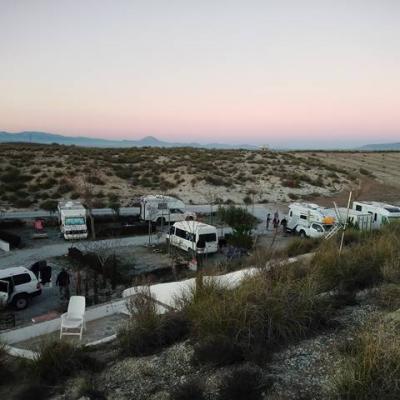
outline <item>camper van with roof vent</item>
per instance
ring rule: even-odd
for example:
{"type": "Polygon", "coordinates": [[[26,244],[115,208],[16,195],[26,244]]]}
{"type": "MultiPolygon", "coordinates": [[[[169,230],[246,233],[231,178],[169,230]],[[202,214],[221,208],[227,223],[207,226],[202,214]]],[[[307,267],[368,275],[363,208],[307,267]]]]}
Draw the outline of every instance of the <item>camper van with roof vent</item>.
{"type": "Polygon", "coordinates": [[[360,201],[353,201],[352,209],[363,213],[371,215],[372,221],[372,229],[380,229],[384,225],[390,223],[396,222],[396,221],[400,222],[400,207],[381,202],[377,202],[371,201],[372,202],[360,201]]]}
{"type": "Polygon", "coordinates": [[[85,239],[88,237],[87,220],[87,213],[86,209],[80,202],[76,201],[60,201],[58,204],[58,209],[60,229],[63,235],[66,240],[72,240],[85,239]]]}
{"type": "Polygon", "coordinates": [[[311,203],[293,203],[289,205],[289,209],[287,225],[287,231],[300,235],[302,237],[306,237],[317,238],[326,235],[331,229],[336,222],[334,210],[321,207],[319,205],[311,203]]]}

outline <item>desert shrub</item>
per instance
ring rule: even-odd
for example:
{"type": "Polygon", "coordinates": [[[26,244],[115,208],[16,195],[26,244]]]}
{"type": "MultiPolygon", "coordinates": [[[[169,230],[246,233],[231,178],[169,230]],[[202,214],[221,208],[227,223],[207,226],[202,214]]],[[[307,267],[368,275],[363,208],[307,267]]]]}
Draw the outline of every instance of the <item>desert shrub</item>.
{"type": "Polygon", "coordinates": [[[20,385],[17,391],[13,396],[11,400],[35,400],[39,399],[44,400],[48,399],[52,395],[51,391],[47,385],[41,383],[35,382],[27,382],[20,385]]]}
{"type": "Polygon", "coordinates": [[[250,248],[253,242],[252,240],[251,233],[252,229],[256,226],[257,222],[257,218],[256,218],[246,210],[242,208],[231,205],[227,207],[219,207],[217,215],[220,220],[228,225],[232,228],[233,232],[229,239],[230,244],[239,247],[250,248]]]}
{"type": "Polygon", "coordinates": [[[372,296],[374,301],[378,306],[392,311],[396,310],[400,308],[400,286],[393,284],[387,284],[385,285],[381,285],[377,290],[372,296]]]}
{"type": "Polygon", "coordinates": [[[33,201],[29,197],[27,198],[21,198],[17,199],[14,203],[15,206],[19,208],[26,208],[32,205],[33,201]]]}
{"type": "Polygon", "coordinates": [[[10,379],[12,375],[10,371],[8,366],[7,357],[8,357],[5,349],[5,347],[0,341],[0,385],[10,379]]]}
{"type": "Polygon", "coordinates": [[[237,368],[225,376],[219,389],[219,400],[261,400],[263,397],[263,377],[261,369],[257,367],[249,365],[245,365],[237,368]]]}
{"type": "Polygon", "coordinates": [[[308,253],[314,250],[319,246],[321,242],[320,239],[312,238],[294,238],[288,245],[286,250],[289,257],[293,257],[302,254],[308,253]]]}
{"type": "Polygon", "coordinates": [[[220,335],[215,336],[209,336],[202,339],[194,346],[193,363],[195,364],[209,364],[215,366],[222,366],[234,364],[244,360],[243,349],[229,337],[220,335]]]}
{"type": "Polygon", "coordinates": [[[312,263],[315,268],[322,286],[326,290],[336,290],[341,294],[345,294],[354,293],[358,290],[373,286],[379,283],[382,279],[381,267],[382,257],[376,246],[369,242],[356,245],[344,250],[340,256],[335,242],[330,242],[321,246],[313,258],[312,263]]]}
{"type": "Polygon", "coordinates": [[[123,353],[137,356],[140,355],[146,355],[155,353],[159,351],[164,347],[184,339],[189,334],[189,322],[183,313],[169,313],[161,315],[157,313],[156,304],[149,293],[144,293],[140,292],[133,297],[130,302],[129,307],[131,314],[131,320],[119,331],[117,336],[120,348],[123,353]]]}
{"type": "Polygon", "coordinates": [[[377,327],[368,327],[357,335],[355,342],[354,348],[345,356],[336,373],[333,379],[334,392],[332,397],[342,399],[357,400],[378,399],[383,400],[396,399],[400,398],[400,387],[398,383],[400,379],[400,338],[395,330],[387,324],[382,324],[377,327]]]}
{"type": "Polygon", "coordinates": [[[253,359],[253,357],[268,358],[270,353],[279,345],[302,338],[309,332],[320,327],[329,315],[329,305],[322,299],[317,297],[318,288],[312,276],[300,274],[287,265],[280,265],[268,271],[262,270],[254,276],[245,278],[239,286],[230,289],[221,287],[215,283],[204,278],[203,282],[182,295],[180,307],[191,321],[191,330],[193,337],[201,343],[207,337],[210,343],[202,348],[205,360],[209,349],[222,338],[226,338],[223,342],[226,348],[236,349],[236,345],[241,347],[244,356],[253,359]],[[229,339],[232,344],[228,344],[229,339]]]}
{"type": "Polygon", "coordinates": [[[28,363],[29,370],[41,381],[52,385],[83,370],[93,371],[99,371],[102,367],[101,363],[93,358],[85,349],[73,345],[64,341],[54,341],[43,344],[36,358],[28,363]]]}
{"type": "Polygon", "coordinates": [[[177,386],[170,391],[170,400],[204,400],[205,398],[204,393],[204,389],[202,383],[197,379],[191,379],[177,386]]]}
{"type": "Polygon", "coordinates": [[[106,184],[104,182],[99,176],[91,174],[87,178],[87,182],[88,182],[94,185],[102,185],[106,184]]]}
{"type": "Polygon", "coordinates": [[[55,200],[47,200],[45,201],[44,201],[39,205],[41,209],[52,212],[54,212],[57,210],[58,202],[55,200]]]}
{"type": "Polygon", "coordinates": [[[373,175],[370,171],[365,169],[366,168],[360,168],[359,170],[360,174],[367,176],[373,176],[373,175]]]}

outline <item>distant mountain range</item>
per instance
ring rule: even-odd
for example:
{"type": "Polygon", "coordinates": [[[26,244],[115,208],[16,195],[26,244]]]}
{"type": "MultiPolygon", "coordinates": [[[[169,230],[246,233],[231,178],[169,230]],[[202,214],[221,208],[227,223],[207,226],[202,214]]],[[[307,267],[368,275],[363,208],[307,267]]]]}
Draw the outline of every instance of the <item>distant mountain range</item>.
{"type": "Polygon", "coordinates": [[[360,147],[360,150],[369,151],[375,151],[394,150],[400,150],[400,143],[384,143],[382,144],[370,144],[360,147]]]}
{"type": "Polygon", "coordinates": [[[73,145],[87,147],[118,148],[137,147],[190,147],[214,149],[249,149],[254,150],[260,147],[245,144],[241,145],[233,145],[217,143],[204,144],[204,145],[197,143],[177,143],[162,141],[152,136],[148,136],[138,140],[112,140],[96,138],[65,136],[56,134],[41,132],[27,131],[16,133],[12,133],[0,131],[0,142],[6,142],[10,143],[23,142],[43,144],[51,144],[56,143],[62,145],[73,145]]]}
{"type": "MultiPolygon", "coordinates": [[[[172,142],[162,141],[150,135],[138,140],[113,140],[80,136],[76,137],[72,136],[67,136],[50,133],[31,131],[27,131],[16,133],[11,133],[0,130],[0,143],[9,142],[28,142],[42,144],[51,144],[56,143],[62,145],[73,145],[85,147],[117,148],[140,147],[163,147],[167,148],[176,147],[190,147],[212,149],[243,149],[256,150],[261,147],[252,145],[247,144],[235,145],[220,143],[201,144],[193,142],[189,143],[172,142]]],[[[396,150],[400,151],[400,143],[385,143],[381,144],[369,144],[352,149],[362,151],[373,151],[396,150]]]]}

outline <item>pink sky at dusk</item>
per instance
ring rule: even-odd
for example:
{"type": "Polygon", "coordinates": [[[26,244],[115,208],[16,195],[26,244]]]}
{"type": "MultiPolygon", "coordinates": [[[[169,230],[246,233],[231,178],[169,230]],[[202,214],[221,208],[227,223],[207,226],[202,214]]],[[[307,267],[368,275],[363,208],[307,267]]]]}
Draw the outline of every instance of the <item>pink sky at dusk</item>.
{"type": "Polygon", "coordinates": [[[400,2],[396,0],[332,0],[233,1],[150,0],[145,2],[123,0],[49,1],[0,1],[0,131],[36,130],[62,134],[121,139],[137,139],[149,134],[170,141],[270,144],[274,146],[325,145],[341,147],[374,142],[400,141],[400,2]]]}

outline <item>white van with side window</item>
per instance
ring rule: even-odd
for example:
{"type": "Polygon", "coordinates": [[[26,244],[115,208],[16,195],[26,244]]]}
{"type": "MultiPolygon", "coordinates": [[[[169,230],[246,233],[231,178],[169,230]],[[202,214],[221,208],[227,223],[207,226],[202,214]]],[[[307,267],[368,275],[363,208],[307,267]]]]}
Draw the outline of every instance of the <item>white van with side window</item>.
{"type": "Polygon", "coordinates": [[[218,243],[217,230],[215,226],[210,225],[196,221],[182,221],[180,222],[176,222],[171,228],[169,234],[167,234],[167,241],[169,241],[171,245],[179,248],[189,253],[198,254],[206,254],[218,252],[218,243]]]}
{"type": "Polygon", "coordinates": [[[0,269],[0,301],[6,304],[11,304],[18,310],[24,309],[28,306],[30,298],[40,295],[42,291],[41,285],[35,274],[25,267],[11,267],[13,268],[0,269]]]}

